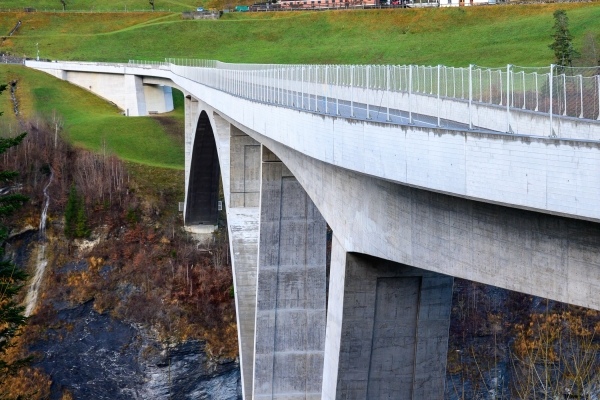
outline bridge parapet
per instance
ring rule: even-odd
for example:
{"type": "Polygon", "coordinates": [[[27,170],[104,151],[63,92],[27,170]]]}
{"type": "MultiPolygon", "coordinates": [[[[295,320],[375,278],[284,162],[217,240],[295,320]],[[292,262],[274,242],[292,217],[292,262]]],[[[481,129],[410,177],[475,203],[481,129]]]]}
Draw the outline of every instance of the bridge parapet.
{"type": "MultiPolygon", "coordinates": [[[[407,124],[463,130],[489,131],[538,136],[588,140],[600,140],[600,76],[598,68],[569,68],[552,65],[547,68],[518,67],[509,65],[505,68],[490,68],[471,65],[467,69],[443,66],[393,65],[306,65],[238,64],[223,63],[215,60],[168,59],[164,62],[132,60],[128,64],[55,62],[56,70],[96,70],[100,67],[106,68],[106,73],[130,73],[152,69],[171,72],[204,85],[250,100],[329,115],[370,120],[394,124],[407,124]]],[[[27,65],[36,68],[36,62],[27,60],[27,65]]]]}

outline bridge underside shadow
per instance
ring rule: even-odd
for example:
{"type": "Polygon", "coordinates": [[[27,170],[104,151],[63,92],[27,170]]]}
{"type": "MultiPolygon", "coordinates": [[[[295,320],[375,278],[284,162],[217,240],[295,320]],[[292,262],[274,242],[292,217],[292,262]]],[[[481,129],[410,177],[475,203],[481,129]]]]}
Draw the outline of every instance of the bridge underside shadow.
{"type": "Polygon", "coordinates": [[[214,225],[217,221],[218,213],[218,198],[219,192],[220,170],[218,155],[213,130],[210,121],[206,112],[202,111],[198,120],[195,136],[193,142],[191,166],[190,168],[185,213],[185,221],[186,225],[210,224],[214,225]]]}
{"type": "MultiPolygon", "coordinates": [[[[287,398],[364,399],[395,398],[430,399],[443,397],[446,354],[453,276],[588,307],[600,308],[595,294],[600,285],[598,277],[600,236],[599,224],[470,200],[390,182],[318,161],[238,124],[227,126],[228,166],[228,213],[245,208],[252,219],[243,223],[256,229],[256,236],[237,235],[248,246],[241,255],[232,244],[237,303],[238,312],[245,398],[287,398]],[[323,310],[325,266],[320,258],[325,220],[334,232],[327,312],[323,310]]],[[[204,110],[200,115],[194,140],[190,142],[194,155],[191,162],[186,219],[201,221],[200,215],[211,215],[210,203],[215,207],[219,176],[213,128],[204,110]]],[[[226,117],[219,117],[226,126],[226,117]]]]}
{"type": "MultiPolygon", "coordinates": [[[[354,398],[400,398],[429,399],[443,396],[452,282],[453,276],[564,302],[599,309],[600,305],[595,294],[600,287],[596,272],[600,266],[600,226],[595,223],[475,201],[398,184],[331,165],[307,156],[243,126],[234,124],[262,146],[265,155],[265,145],[313,202],[334,232],[328,302],[325,346],[320,345],[317,352],[324,351],[321,398],[331,399],[354,398]]],[[[303,288],[278,275],[277,286],[260,279],[266,271],[259,257],[257,268],[258,284],[255,340],[257,345],[254,369],[254,397],[276,398],[276,394],[290,393],[295,380],[288,376],[282,381],[277,377],[291,369],[277,361],[277,343],[285,343],[272,328],[276,326],[259,319],[262,314],[260,297],[277,292],[283,283],[288,293],[303,288]],[[261,359],[270,360],[265,369],[261,359]],[[268,337],[270,346],[262,346],[268,337]]],[[[279,229],[269,231],[262,216],[281,207],[265,203],[267,160],[263,160],[262,171],[260,238],[281,234],[279,229]]],[[[281,302],[275,301],[275,306],[264,310],[280,316],[284,311],[281,302]]],[[[282,243],[290,243],[301,236],[292,235],[282,243]]],[[[282,258],[294,253],[280,248],[282,258]]],[[[261,254],[267,250],[261,242],[261,254]]],[[[308,398],[305,388],[300,395],[308,398]]],[[[275,187],[285,187],[275,181],[275,187]]]]}

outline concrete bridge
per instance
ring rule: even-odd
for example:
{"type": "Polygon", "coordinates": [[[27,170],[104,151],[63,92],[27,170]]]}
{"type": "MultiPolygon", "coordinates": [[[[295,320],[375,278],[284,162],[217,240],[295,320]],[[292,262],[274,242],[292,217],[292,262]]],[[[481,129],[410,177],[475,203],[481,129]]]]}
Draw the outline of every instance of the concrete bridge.
{"type": "Polygon", "coordinates": [[[132,62],[125,64],[27,61],[28,65],[85,88],[115,103],[131,116],[172,110],[171,86],[185,94],[186,225],[215,224],[219,180],[224,190],[232,257],[244,399],[442,399],[444,394],[446,356],[453,276],[600,310],[600,206],[600,129],[598,104],[600,82],[595,76],[577,78],[577,93],[552,69],[529,76],[512,70],[452,69],[441,67],[236,65],[211,61],[171,60],[165,63],[132,62]],[[331,231],[331,250],[327,250],[328,226],[331,231]]]}

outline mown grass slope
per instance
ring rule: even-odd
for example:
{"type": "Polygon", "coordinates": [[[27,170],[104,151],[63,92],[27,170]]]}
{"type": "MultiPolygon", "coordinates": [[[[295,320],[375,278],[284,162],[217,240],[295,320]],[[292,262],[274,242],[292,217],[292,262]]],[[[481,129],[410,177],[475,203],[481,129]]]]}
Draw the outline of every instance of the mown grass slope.
{"type": "MultiPolygon", "coordinates": [[[[183,101],[181,93],[177,92],[175,97],[178,108],[172,113],[158,117],[138,117],[134,118],[122,116],[116,107],[94,95],[74,85],[57,79],[47,74],[20,66],[0,64],[0,82],[17,81],[17,96],[23,118],[33,118],[50,115],[55,111],[65,122],[65,130],[68,134],[68,138],[73,144],[93,150],[107,149],[125,160],[152,166],[182,169],[184,157],[183,148],[183,121],[182,105],[183,101]]],[[[0,106],[11,123],[15,125],[10,99],[7,93],[0,97],[0,106]]]]}
{"type": "Polygon", "coordinates": [[[106,16],[101,14],[69,14],[68,28],[54,20],[62,16],[39,17],[34,14],[5,14],[0,17],[0,31],[8,31],[19,17],[25,23],[15,37],[7,39],[1,49],[31,56],[35,55],[35,44],[39,43],[41,56],[53,59],[74,59],[108,61],[126,61],[132,58],[161,59],[168,57],[213,58],[233,62],[301,63],[403,63],[465,65],[471,63],[494,66],[510,63],[522,65],[548,65],[554,57],[548,46],[553,22],[552,13],[559,8],[567,9],[577,48],[587,30],[600,33],[600,2],[591,3],[427,9],[265,13],[230,13],[217,21],[184,21],[177,15],[163,15],[158,18],[132,23],[129,18],[142,18],[134,14],[114,14],[115,28],[104,25],[106,16]],[[41,18],[48,23],[34,22],[41,18]]]}
{"type": "MultiPolygon", "coordinates": [[[[588,32],[600,33],[600,2],[574,4],[476,7],[445,9],[372,10],[317,12],[249,13],[226,14],[219,21],[183,21],[178,13],[0,13],[0,35],[6,35],[19,19],[24,23],[14,37],[0,38],[0,53],[6,52],[34,57],[38,42],[41,57],[53,59],[103,61],[126,61],[130,59],[162,60],[166,57],[211,58],[232,62],[295,63],[390,63],[443,64],[461,66],[471,63],[490,66],[502,66],[508,63],[537,66],[550,64],[554,58],[549,46],[553,20],[552,13],[559,8],[567,9],[576,48],[581,46],[583,36],[588,32]]],[[[0,82],[18,79],[23,114],[50,113],[54,108],[65,118],[72,142],[91,149],[98,149],[104,143],[123,159],[154,166],[183,168],[182,112],[181,93],[177,95],[178,110],[171,115],[148,118],[127,118],[120,115],[115,107],[81,89],[43,74],[13,66],[0,68],[0,82]]],[[[0,107],[8,112],[0,121],[12,130],[17,124],[10,112],[11,104],[7,95],[0,97],[0,107]]]]}
{"type": "MultiPolygon", "coordinates": [[[[123,11],[127,10],[132,11],[152,11],[151,6],[147,0],[102,0],[101,2],[92,0],[67,0],[67,11],[73,10],[86,11],[123,11]]],[[[0,4],[0,9],[4,10],[19,9],[26,7],[34,8],[40,11],[50,11],[54,10],[58,11],[62,10],[62,3],[58,0],[3,0],[0,4]]],[[[155,0],[155,10],[165,10],[178,11],[195,9],[196,6],[203,4],[203,0],[155,0]]]]}

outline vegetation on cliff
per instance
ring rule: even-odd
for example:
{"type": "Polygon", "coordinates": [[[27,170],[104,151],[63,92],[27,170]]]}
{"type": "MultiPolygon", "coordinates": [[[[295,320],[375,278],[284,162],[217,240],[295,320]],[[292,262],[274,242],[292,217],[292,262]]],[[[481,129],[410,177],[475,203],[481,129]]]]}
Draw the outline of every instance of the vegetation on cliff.
{"type": "MultiPolygon", "coordinates": [[[[6,353],[15,345],[15,339],[20,336],[27,321],[25,314],[25,307],[18,304],[17,297],[21,291],[27,278],[25,271],[17,266],[12,259],[5,257],[5,249],[8,229],[3,223],[0,227],[0,354],[0,386],[4,384],[9,377],[13,376],[31,360],[28,356],[14,358],[6,357],[6,353]]],[[[18,186],[13,186],[13,181],[18,177],[18,171],[9,170],[4,165],[0,170],[0,184],[2,185],[0,197],[0,218],[4,219],[11,216],[24,205],[28,198],[18,192],[18,186]]],[[[21,144],[27,133],[22,133],[14,137],[3,137],[0,131],[0,156],[10,149],[21,144]]],[[[13,398],[11,392],[0,389],[0,398],[5,399],[13,398]]],[[[0,85],[0,94],[6,90],[7,85],[0,85]]]]}
{"type": "MultiPolygon", "coordinates": [[[[2,167],[20,172],[17,182],[32,199],[22,210],[6,221],[16,226],[15,232],[23,232],[12,239],[14,249],[22,247],[28,231],[39,225],[42,187],[47,181],[46,175],[51,167],[55,177],[47,190],[51,200],[48,212],[47,244],[48,264],[41,288],[38,305],[19,343],[9,356],[16,359],[31,355],[28,349],[35,342],[43,339],[45,330],[61,323],[57,318],[59,310],[68,309],[91,301],[96,312],[151,330],[164,342],[179,343],[193,338],[206,342],[208,352],[214,357],[236,358],[237,340],[234,303],[230,293],[232,279],[226,232],[200,246],[182,230],[182,221],[176,203],[183,198],[183,171],[125,163],[107,149],[99,154],[67,144],[55,131],[57,115],[50,114],[25,122],[28,135],[21,146],[9,149],[2,160],[2,167]],[[72,225],[64,232],[68,219],[72,225]]],[[[40,388],[33,398],[44,398],[50,389],[50,380],[38,369],[30,368],[10,380],[10,388],[21,387],[14,394],[28,394],[40,388]]]]}

